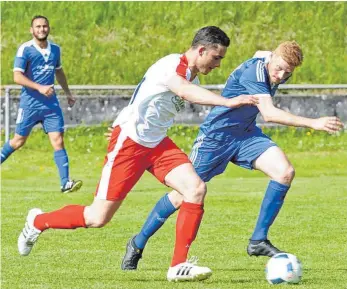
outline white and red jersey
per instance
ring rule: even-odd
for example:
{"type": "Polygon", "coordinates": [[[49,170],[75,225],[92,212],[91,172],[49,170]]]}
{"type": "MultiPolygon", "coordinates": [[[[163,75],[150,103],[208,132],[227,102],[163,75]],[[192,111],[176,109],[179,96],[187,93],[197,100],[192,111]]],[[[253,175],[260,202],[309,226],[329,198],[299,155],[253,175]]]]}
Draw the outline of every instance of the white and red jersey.
{"type": "MultiPolygon", "coordinates": [[[[188,66],[188,60],[184,54],[172,54],[162,58],[152,65],[147,71],[144,77],[135,90],[128,106],[124,108],[114,122],[113,127],[119,125],[126,132],[127,136],[137,143],[146,147],[153,148],[157,146],[166,136],[168,128],[172,126],[175,117],[185,106],[184,100],[168,89],[167,82],[174,75],[179,75],[190,81],[191,76],[191,72],[188,66]]],[[[195,84],[199,84],[199,80],[196,76],[191,82],[195,84]]]]}

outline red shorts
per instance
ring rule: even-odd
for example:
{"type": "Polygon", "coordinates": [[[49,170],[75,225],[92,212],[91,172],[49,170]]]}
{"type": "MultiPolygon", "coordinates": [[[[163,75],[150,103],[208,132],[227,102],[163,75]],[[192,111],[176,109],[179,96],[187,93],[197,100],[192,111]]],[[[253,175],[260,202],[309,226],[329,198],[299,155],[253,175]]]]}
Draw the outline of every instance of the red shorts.
{"type": "Polygon", "coordinates": [[[188,156],[178,148],[170,138],[166,137],[154,148],[145,147],[131,140],[119,126],[118,126],[114,128],[108,148],[108,153],[105,159],[102,175],[95,193],[95,197],[99,199],[115,201],[123,200],[140,178],[146,170],[153,174],[160,182],[164,183],[165,177],[171,170],[185,163],[190,163],[188,156]]]}

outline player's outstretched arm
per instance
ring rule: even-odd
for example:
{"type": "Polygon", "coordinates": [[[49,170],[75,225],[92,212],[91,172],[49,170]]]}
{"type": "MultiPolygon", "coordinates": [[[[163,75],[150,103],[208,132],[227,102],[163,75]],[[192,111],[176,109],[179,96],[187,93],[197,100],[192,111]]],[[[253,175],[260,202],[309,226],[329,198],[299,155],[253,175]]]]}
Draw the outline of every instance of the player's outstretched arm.
{"type": "Polygon", "coordinates": [[[28,78],[20,71],[14,71],[14,82],[20,85],[39,91],[42,94],[48,97],[50,97],[54,92],[54,84],[48,85],[41,85],[37,83],[32,81],[28,78]]]}
{"type": "Polygon", "coordinates": [[[185,79],[180,76],[176,75],[171,77],[167,84],[168,88],[177,95],[182,98],[190,102],[204,105],[219,106],[224,106],[232,108],[238,107],[244,105],[258,105],[258,98],[252,95],[241,95],[237,97],[230,99],[224,97],[216,94],[212,92],[197,85],[191,83],[185,79]]]}
{"type": "Polygon", "coordinates": [[[67,96],[69,106],[71,107],[74,105],[76,100],[75,99],[72,95],[68,86],[66,77],[64,72],[62,68],[58,68],[60,69],[56,69],[56,78],[59,84],[60,84],[64,91],[67,96]]]}
{"type": "Polygon", "coordinates": [[[335,117],[323,117],[315,119],[298,116],[285,111],[275,107],[272,100],[271,95],[258,95],[259,101],[258,108],[263,117],[266,122],[271,122],[286,125],[300,127],[306,127],[318,130],[326,131],[332,133],[339,131],[343,128],[343,124],[339,118],[335,117]]]}

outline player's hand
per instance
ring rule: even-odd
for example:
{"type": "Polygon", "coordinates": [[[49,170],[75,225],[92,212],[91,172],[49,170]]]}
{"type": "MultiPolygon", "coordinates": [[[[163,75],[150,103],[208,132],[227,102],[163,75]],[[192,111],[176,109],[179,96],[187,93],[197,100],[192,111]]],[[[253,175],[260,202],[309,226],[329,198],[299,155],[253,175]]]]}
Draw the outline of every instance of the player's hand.
{"type": "Polygon", "coordinates": [[[320,130],[325,131],[330,133],[334,133],[340,131],[344,126],[344,125],[338,117],[320,117],[322,118],[315,119],[313,124],[312,128],[316,130],[320,130]]]}
{"type": "Polygon", "coordinates": [[[39,89],[38,90],[39,92],[47,97],[49,97],[53,95],[54,93],[54,84],[50,84],[52,85],[40,85],[39,89]]]}
{"type": "Polygon", "coordinates": [[[71,95],[69,95],[67,98],[69,107],[73,107],[74,103],[75,105],[76,99],[71,95]]]}
{"type": "Polygon", "coordinates": [[[228,100],[228,102],[227,106],[231,108],[235,108],[240,107],[246,105],[251,105],[256,106],[259,102],[259,98],[253,95],[241,95],[236,97],[235,97],[228,100]]]}
{"type": "Polygon", "coordinates": [[[107,141],[110,141],[112,134],[112,133],[114,129],[113,127],[108,127],[108,132],[104,133],[105,138],[106,136],[107,141]]]}

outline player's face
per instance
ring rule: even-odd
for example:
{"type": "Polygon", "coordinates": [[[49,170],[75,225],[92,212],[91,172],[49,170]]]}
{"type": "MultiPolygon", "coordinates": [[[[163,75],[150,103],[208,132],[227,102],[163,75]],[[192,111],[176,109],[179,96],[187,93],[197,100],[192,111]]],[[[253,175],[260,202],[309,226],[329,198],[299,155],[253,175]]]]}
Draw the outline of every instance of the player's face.
{"type": "Polygon", "coordinates": [[[35,19],[30,30],[34,38],[40,41],[45,41],[47,38],[49,34],[50,28],[48,23],[45,19],[41,18],[37,18],[39,19],[35,19]]]}
{"type": "Polygon", "coordinates": [[[198,59],[197,67],[200,73],[206,75],[214,69],[220,66],[221,62],[221,61],[225,56],[227,49],[227,47],[219,45],[218,46],[217,48],[213,47],[201,47],[199,50],[199,61],[198,59]]]}
{"type": "Polygon", "coordinates": [[[285,79],[287,79],[293,72],[295,68],[295,67],[291,66],[285,61],[284,61],[282,57],[274,54],[271,59],[268,66],[268,70],[271,84],[278,84],[285,79]]]}

